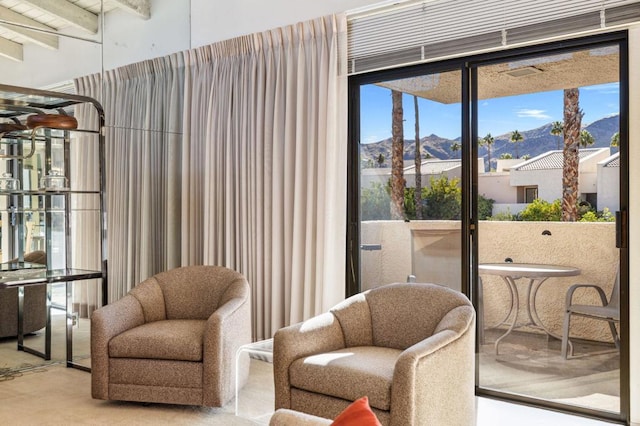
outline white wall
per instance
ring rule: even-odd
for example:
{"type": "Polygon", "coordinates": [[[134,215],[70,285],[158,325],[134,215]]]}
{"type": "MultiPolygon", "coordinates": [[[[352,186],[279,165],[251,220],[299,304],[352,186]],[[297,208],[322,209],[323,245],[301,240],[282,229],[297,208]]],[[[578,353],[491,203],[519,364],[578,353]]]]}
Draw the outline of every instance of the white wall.
{"type": "Polygon", "coordinates": [[[597,210],[602,210],[606,207],[612,212],[619,210],[619,191],[610,189],[615,188],[619,188],[619,177],[620,171],[618,167],[604,167],[601,163],[598,167],[597,188],[598,195],[597,204],[597,210]]]}
{"type": "Polygon", "coordinates": [[[23,63],[0,57],[0,83],[20,86],[40,88],[67,81],[74,78],[165,55],[227,39],[296,23],[318,17],[378,3],[374,0],[327,0],[323,1],[303,0],[237,0],[224,2],[207,0],[151,0],[151,19],[145,20],[121,10],[114,10],[106,13],[103,32],[93,35],[76,32],[72,35],[94,40],[88,41],[61,36],[59,49],[51,50],[33,45],[25,45],[23,63]]]}
{"type": "Polygon", "coordinates": [[[292,24],[298,22],[378,3],[380,0],[325,0],[321,1],[313,0],[239,0],[227,1],[191,0],[192,10],[192,48],[231,38],[292,24]]]}
{"type": "Polygon", "coordinates": [[[500,204],[517,203],[517,188],[510,183],[510,172],[493,172],[478,175],[478,193],[487,198],[491,199],[500,204]]]}
{"type": "MultiPolygon", "coordinates": [[[[151,19],[145,20],[121,10],[113,10],[105,15],[104,48],[104,69],[108,70],[144,60],[163,56],[180,51],[187,50],[191,47],[190,36],[191,32],[190,11],[190,0],[151,0],[151,19]]],[[[210,32],[216,31],[215,27],[209,26],[205,27],[210,32]]],[[[208,1],[212,4],[222,3],[208,1]]]]}

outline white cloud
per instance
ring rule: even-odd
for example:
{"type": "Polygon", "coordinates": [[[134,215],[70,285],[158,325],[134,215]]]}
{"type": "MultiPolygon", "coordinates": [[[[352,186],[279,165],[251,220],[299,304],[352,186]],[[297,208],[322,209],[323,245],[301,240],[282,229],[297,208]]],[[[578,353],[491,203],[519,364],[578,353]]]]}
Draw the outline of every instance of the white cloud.
{"type": "Polygon", "coordinates": [[[521,109],[516,111],[516,115],[520,118],[530,118],[541,119],[546,120],[551,119],[551,116],[545,114],[546,110],[530,109],[521,109]]]}
{"type": "Polygon", "coordinates": [[[613,82],[615,83],[611,83],[589,86],[580,88],[580,90],[591,91],[595,91],[601,94],[619,94],[620,86],[618,82],[613,82]]]}
{"type": "Polygon", "coordinates": [[[367,135],[362,141],[363,144],[366,144],[378,142],[384,138],[379,138],[378,136],[374,135],[367,135]]]}

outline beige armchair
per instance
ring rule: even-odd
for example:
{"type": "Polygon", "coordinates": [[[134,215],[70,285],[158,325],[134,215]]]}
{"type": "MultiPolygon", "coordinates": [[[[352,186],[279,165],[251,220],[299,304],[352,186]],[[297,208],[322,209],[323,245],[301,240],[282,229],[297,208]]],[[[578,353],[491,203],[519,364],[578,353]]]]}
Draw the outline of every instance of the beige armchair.
{"type": "Polygon", "coordinates": [[[461,293],[433,284],[397,283],[381,287],[350,297],[329,312],[304,322],[281,329],[274,336],[275,409],[288,409],[333,419],[353,401],[366,395],[372,409],[382,424],[395,426],[418,425],[473,425],[475,420],[474,373],[475,312],[469,300],[461,293]]]}
{"type": "MultiPolygon", "coordinates": [[[[97,399],[136,401],[207,406],[222,406],[235,395],[235,353],[240,346],[251,341],[250,289],[246,279],[239,273],[226,268],[214,266],[190,266],[175,269],[155,275],[135,287],[122,299],[94,311],[91,320],[92,396],[97,399]]],[[[248,367],[241,370],[241,384],[246,380],[248,367]]]]}

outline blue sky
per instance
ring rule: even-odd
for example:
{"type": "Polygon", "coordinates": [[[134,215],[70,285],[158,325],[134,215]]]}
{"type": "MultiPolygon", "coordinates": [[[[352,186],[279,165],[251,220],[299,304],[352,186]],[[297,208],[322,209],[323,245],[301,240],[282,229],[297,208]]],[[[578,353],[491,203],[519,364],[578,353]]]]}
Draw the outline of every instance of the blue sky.
{"type": "MultiPolygon", "coordinates": [[[[524,131],[536,128],[552,121],[563,121],[563,94],[561,90],[485,100],[480,101],[479,110],[479,135],[484,135],[489,132],[495,136],[511,132],[515,130],[524,131]]],[[[376,142],[391,137],[391,98],[389,89],[373,85],[366,85],[361,88],[361,143],[376,142]]],[[[460,137],[461,108],[460,104],[447,105],[419,98],[420,120],[420,136],[424,137],[432,134],[451,139],[460,137]]],[[[580,87],[580,106],[584,113],[583,126],[599,119],[619,112],[619,83],[580,87]]],[[[415,134],[414,128],[413,97],[405,95],[403,101],[405,120],[405,139],[413,139],[415,134]]]]}

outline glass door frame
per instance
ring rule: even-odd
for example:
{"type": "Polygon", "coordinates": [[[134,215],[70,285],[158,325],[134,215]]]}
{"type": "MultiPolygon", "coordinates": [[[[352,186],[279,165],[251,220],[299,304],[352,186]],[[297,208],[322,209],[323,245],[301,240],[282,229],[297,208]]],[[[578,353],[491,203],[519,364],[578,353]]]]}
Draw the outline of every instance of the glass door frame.
{"type": "MultiPolygon", "coordinates": [[[[478,67],[537,56],[544,56],[615,44],[619,45],[620,123],[620,140],[619,144],[620,160],[620,220],[616,221],[616,238],[620,254],[620,414],[612,413],[481,388],[479,384],[479,362],[476,356],[476,395],[524,404],[626,424],[630,416],[629,300],[629,268],[628,227],[629,188],[628,139],[629,72],[628,67],[628,31],[619,31],[604,34],[529,46],[468,57],[349,76],[348,163],[346,277],[345,297],[360,293],[360,176],[359,169],[360,125],[360,86],[386,80],[393,80],[448,71],[461,71],[462,109],[461,135],[462,143],[461,268],[462,292],[470,298],[474,306],[478,307],[478,227],[477,210],[478,184],[477,143],[471,143],[478,139],[478,67]]],[[[479,353],[479,342],[476,337],[476,353],[479,353]]]]}
{"type": "MultiPolygon", "coordinates": [[[[360,259],[360,175],[359,171],[360,137],[360,126],[355,124],[360,121],[360,87],[367,84],[371,84],[382,81],[395,80],[419,76],[453,71],[460,72],[462,76],[461,87],[464,92],[464,82],[468,80],[465,67],[466,63],[464,59],[456,59],[435,63],[415,65],[402,68],[371,72],[349,76],[349,108],[348,133],[349,137],[347,173],[348,177],[347,212],[346,282],[345,297],[361,292],[360,271],[361,264],[360,259]]],[[[465,234],[464,230],[469,228],[466,222],[469,215],[465,209],[464,192],[461,215],[461,234],[465,234]]],[[[464,150],[462,150],[462,182],[469,179],[467,168],[465,164],[468,160],[464,158],[464,150]]],[[[462,273],[461,278],[462,293],[468,294],[470,280],[462,273]]],[[[462,118],[461,131],[465,132],[464,128],[465,106],[468,103],[462,102],[462,118]]],[[[463,264],[469,249],[463,246],[461,252],[463,264]]]]}

